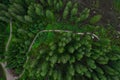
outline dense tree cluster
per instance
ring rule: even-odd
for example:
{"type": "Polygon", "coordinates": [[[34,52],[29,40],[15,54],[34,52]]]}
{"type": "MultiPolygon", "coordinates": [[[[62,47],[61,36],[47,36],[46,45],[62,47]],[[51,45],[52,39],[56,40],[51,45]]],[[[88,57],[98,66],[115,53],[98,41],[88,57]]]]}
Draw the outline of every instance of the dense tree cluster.
{"type": "Polygon", "coordinates": [[[119,35],[116,30],[110,27],[112,25],[108,25],[109,28],[104,28],[100,21],[103,15],[99,14],[91,15],[91,9],[80,7],[82,6],[79,2],[71,0],[9,0],[5,0],[0,2],[0,27],[0,42],[0,54],[0,62],[7,62],[7,67],[15,72],[12,72],[17,75],[20,80],[28,80],[26,79],[33,80],[81,80],[120,80],[120,45],[119,41],[120,41],[119,35]]]}

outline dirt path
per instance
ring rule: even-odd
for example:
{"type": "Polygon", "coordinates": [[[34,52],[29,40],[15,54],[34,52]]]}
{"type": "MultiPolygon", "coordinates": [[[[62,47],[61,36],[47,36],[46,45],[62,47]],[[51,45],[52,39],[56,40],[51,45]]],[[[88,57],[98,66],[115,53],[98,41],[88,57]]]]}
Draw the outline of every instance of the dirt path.
{"type": "MultiPolygon", "coordinates": [[[[6,68],[6,61],[5,63],[1,63],[2,66],[5,73],[6,77],[7,80],[16,80],[14,76],[10,73],[10,70],[6,68]]],[[[12,20],[10,20],[10,33],[7,44],[6,43],[5,51],[8,52],[8,48],[11,40],[12,38],[12,20]]],[[[4,57],[7,58],[7,56],[4,57]]]]}

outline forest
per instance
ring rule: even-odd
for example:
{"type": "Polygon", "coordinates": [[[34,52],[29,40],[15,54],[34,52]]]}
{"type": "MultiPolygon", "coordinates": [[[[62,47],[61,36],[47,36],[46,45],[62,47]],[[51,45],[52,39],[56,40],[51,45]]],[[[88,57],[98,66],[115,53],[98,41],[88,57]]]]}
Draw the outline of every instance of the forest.
{"type": "Polygon", "coordinates": [[[120,0],[0,0],[0,80],[120,80],[120,0]]]}

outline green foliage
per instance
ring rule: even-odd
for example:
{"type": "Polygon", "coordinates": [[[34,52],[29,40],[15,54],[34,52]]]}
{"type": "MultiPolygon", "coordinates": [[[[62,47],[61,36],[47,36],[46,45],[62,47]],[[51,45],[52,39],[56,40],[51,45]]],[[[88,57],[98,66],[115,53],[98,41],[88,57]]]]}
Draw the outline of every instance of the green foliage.
{"type": "Polygon", "coordinates": [[[63,19],[66,19],[69,13],[68,7],[66,7],[63,13],[63,19]]]}
{"type": "Polygon", "coordinates": [[[7,58],[6,60],[8,65],[7,66],[8,68],[14,70],[14,73],[19,75],[22,71],[23,69],[23,65],[25,62],[26,58],[26,54],[31,43],[31,42],[33,39],[36,33],[40,30],[42,26],[41,24],[37,25],[29,25],[29,28],[28,25],[23,24],[18,26],[15,24],[13,24],[13,34],[12,41],[10,43],[9,47],[9,51],[10,52],[6,53],[7,58]],[[38,26],[40,27],[35,27],[38,26]]]}
{"type": "Polygon", "coordinates": [[[5,50],[6,43],[9,31],[7,30],[8,26],[3,22],[0,22],[1,27],[0,30],[0,62],[4,60],[5,50]]]}
{"type": "MultiPolygon", "coordinates": [[[[64,33],[57,33],[55,34],[57,37],[54,36],[53,40],[46,44],[46,42],[40,46],[41,44],[35,48],[32,48],[32,50],[29,54],[29,59],[27,63],[25,64],[25,68],[27,75],[23,75],[31,79],[41,79],[43,80],[47,78],[47,79],[54,80],[71,80],[76,79],[74,80],[80,79],[85,80],[83,79],[92,80],[90,79],[97,80],[95,79],[102,80],[106,80],[110,78],[111,79],[115,78],[119,80],[120,76],[119,77],[120,72],[118,71],[119,67],[114,67],[117,65],[120,65],[118,62],[117,64],[113,63],[116,62],[120,60],[120,47],[114,44],[111,44],[111,42],[109,38],[102,38],[99,40],[94,39],[90,36],[92,35],[79,35],[71,33],[66,33],[62,32],[64,33]],[[115,56],[110,56],[113,55],[115,56]]],[[[40,39],[36,39],[38,40],[42,39],[39,37],[40,39]]]]}
{"type": "Polygon", "coordinates": [[[113,6],[116,11],[120,13],[120,1],[118,0],[114,0],[113,2],[113,6]]]}
{"type": "Polygon", "coordinates": [[[43,13],[43,7],[42,6],[38,4],[37,6],[36,4],[35,10],[37,15],[41,16],[45,15],[43,13]]]}
{"type": "Polygon", "coordinates": [[[0,80],[6,80],[6,76],[3,69],[1,65],[0,66],[0,80]]]}
{"type": "MultiPolygon", "coordinates": [[[[81,14],[80,13],[78,10],[78,3],[74,2],[73,3],[70,1],[65,1],[65,2],[61,0],[55,1],[57,0],[51,1],[52,0],[44,1],[41,0],[40,2],[43,4],[41,4],[35,1],[28,2],[27,0],[23,1],[23,2],[15,0],[16,1],[11,0],[13,1],[9,1],[12,3],[7,7],[7,11],[6,9],[3,14],[8,14],[9,12],[9,15],[3,15],[0,19],[4,21],[8,22],[10,18],[11,18],[16,21],[21,22],[25,24],[26,22],[26,24],[33,23],[35,24],[46,21],[46,23],[54,23],[55,21],[59,22],[57,21],[72,23],[76,23],[76,22],[78,23],[82,21],[83,21],[89,17],[89,11],[91,10],[87,9],[83,10],[81,14]],[[43,6],[44,3],[48,3],[47,4],[43,6]],[[69,20],[66,20],[67,19],[69,20]]],[[[3,8],[4,7],[6,6],[2,4],[3,8]]]]}
{"type": "Polygon", "coordinates": [[[100,21],[100,20],[102,16],[100,15],[96,15],[94,16],[90,19],[90,23],[93,24],[94,24],[100,21]]]}
{"type": "Polygon", "coordinates": [[[86,8],[86,9],[83,10],[81,14],[80,12],[80,16],[77,20],[76,18],[76,22],[80,22],[86,20],[89,16],[89,14],[90,10],[86,8]]]}
{"type": "Polygon", "coordinates": [[[16,28],[13,28],[13,32],[14,31],[13,33],[18,33],[17,34],[13,34],[12,41],[10,43],[9,47],[9,51],[10,52],[6,53],[7,59],[6,58],[7,63],[7,67],[10,69],[13,69],[15,72],[15,74],[20,74],[22,72],[24,61],[25,63],[26,58],[25,54],[26,54],[28,47],[30,43],[29,36],[28,36],[30,33],[29,34],[25,33],[29,31],[25,31],[25,28],[24,30],[20,28],[17,29],[17,26],[12,26],[16,28]]]}
{"type": "Polygon", "coordinates": [[[25,20],[28,22],[32,22],[33,21],[31,17],[26,15],[25,17],[24,15],[25,20]]]}
{"type": "Polygon", "coordinates": [[[78,10],[76,9],[78,8],[73,8],[71,12],[72,17],[73,16],[76,15],[78,10]]]}
{"type": "Polygon", "coordinates": [[[49,10],[46,10],[46,18],[50,21],[54,21],[55,19],[54,13],[49,10]]]}
{"type": "MultiPolygon", "coordinates": [[[[97,15],[93,16],[90,15],[90,9],[86,8],[84,10],[80,8],[78,2],[74,2],[71,0],[39,0],[10,0],[10,4],[6,6],[3,1],[2,3],[4,4],[0,4],[0,21],[9,22],[12,17],[13,25],[13,35],[12,40],[10,43],[9,49],[8,53],[4,54],[4,51],[6,38],[6,31],[5,25],[4,28],[0,28],[0,44],[3,43],[0,46],[0,53],[3,53],[3,54],[0,54],[0,58],[7,56],[6,63],[7,61],[7,67],[10,69],[14,70],[15,74],[19,74],[25,69],[24,75],[19,79],[22,80],[39,80],[37,79],[44,80],[81,80],[119,80],[120,78],[120,68],[119,70],[120,64],[120,47],[119,39],[114,38],[114,35],[118,35],[117,33],[113,33],[110,36],[111,32],[104,28],[100,26],[94,26],[91,24],[96,24],[100,20],[102,16],[101,15],[97,15]],[[51,32],[41,33],[35,42],[30,53],[27,53],[29,47],[36,34],[41,30],[57,30],[55,29],[62,30],[68,30],[73,31],[69,33],[59,32],[51,32]],[[83,35],[79,35],[75,33],[77,32],[82,32],[85,34],[83,35]],[[93,38],[92,33],[96,34],[99,38],[94,37],[93,38]],[[28,61],[25,65],[26,57],[29,57],[28,61]],[[92,17],[89,21],[89,16],[91,16],[92,17]],[[86,33],[90,32],[90,34],[89,35],[86,33]],[[83,10],[81,11],[78,10],[83,10]]],[[[0,25],[2,25],[6,23],[0,23],[0,25]]],[[[96,2],[96,7],[98,7],[97,3],[96,2]]]]}

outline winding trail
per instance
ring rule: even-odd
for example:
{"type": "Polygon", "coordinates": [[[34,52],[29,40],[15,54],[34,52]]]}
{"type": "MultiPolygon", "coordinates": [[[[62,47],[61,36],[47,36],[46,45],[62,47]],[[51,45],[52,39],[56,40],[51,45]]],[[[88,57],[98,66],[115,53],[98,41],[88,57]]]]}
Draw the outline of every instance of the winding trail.
{"type": "Polygon", "coordinates": [[[5,52],[8,52],[9,45],[12,38],[12,20],[10,20],[10,34],[5,48],[5,52]]]}
{"type": "MultiPolygon", "coordinates": [[[[34,38],[30,45],[26,54],[27,54],[31,51],[32,47],[36,40],[39,36],[40,33],[49,32],[59,32],[57,33],[63,32],[70,33],[73,31],[65,30],[41,30],[43,31],[39,31],[34,38]]],[[[6,68],[7,63],[6,62],[4,63],[0,63],[2,66],[4,70],[6,75],[6,79],[9,80],[14,80],[18,79],[24,74],[25,70],[25,68],[23,71],[20,75],[15,77],[16,76],[14,76],[10,73],[9,69],[6,68]]],[[[5,52],[8,52],[9,45],[12,38],[12,20],[10,20],[10,34],[5,48],[5,52]]],[[[99,37],[97,35],[87,32],[86,34],[92,35],[92,38],[95,38],[99,40],[99,37]]],[[[73,34],[83,35],[86,33],[81,33],[77,32],[79,33],[75,33],[73,34]]],[[[28,63],[29,57],[28,55],[25,63],[26,65],[27,61],[28,63]]],[[[7,58],[7,56],[4,57],[7,58]]]]}
{"type": "MultiPolygon", "coordinates": [[[[34,38],[28,49],[27,54],[31,51],[32,47],[36,40],[38,38],[40,33],[49,32],[56,32],[60,33],[61,32],[69,33],[73,33],[73,31],[65,30],[41,30],[43,31],[39,31],[34,38]]],[[[84,35],[85,34],[92,35],[93,40],[95,38],[99,40],[99,37],[95,34],[89,32],[85,33],[83,33],[77,32],[79,33],[75,33],[73,34],[84,35]]],[[[25,70],[25,68],[22,73],[17,77],[14,79],[20,79],[18,78],[22,77],[23,73],[24,75],[25,70]]],[[[26,65],[27,61],[28,63],[29,57],[28,55],[25,63],[26,65]]]]}
{"type": "MultiPolygon", "coordinates": [[[[3,63],[0,63],[2,66],[5,73],[6,79],[9,80],[15,80],[15,78],[10,72],[8,68],[6,68],[7,63],[5,62],[1,62],[3,63]]],[[[8,52],[9,45],[12,38],[12,18],[10,21],[10,32],[8,40],[5,48],[5,52],[8,52]]],[[[4,57],[7,58],[7,56],[4,57]]]]}

